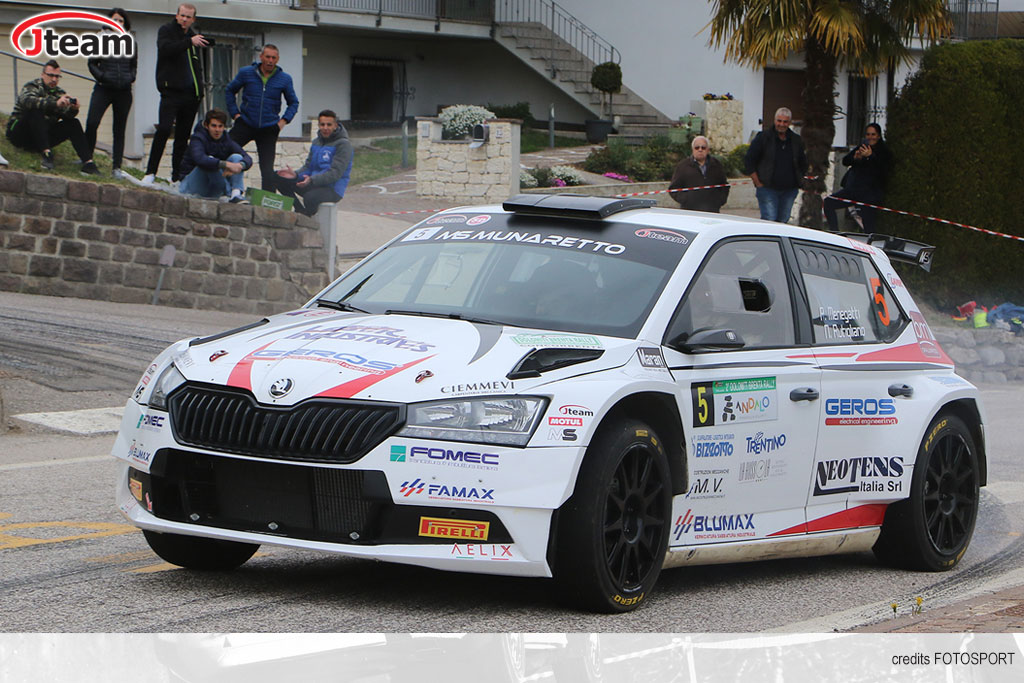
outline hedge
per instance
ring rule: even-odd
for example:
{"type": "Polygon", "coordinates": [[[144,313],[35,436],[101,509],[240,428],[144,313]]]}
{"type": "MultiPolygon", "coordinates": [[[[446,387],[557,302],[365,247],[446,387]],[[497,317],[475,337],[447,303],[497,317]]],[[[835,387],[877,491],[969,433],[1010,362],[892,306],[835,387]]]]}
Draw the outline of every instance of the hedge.
{"type": "MultiPolygon", "coordinates": [[[[888,110],[888,142],[896,158],[885,201],[887,206],[943,218],[1012,235],[1024,234],[1024,41],[1000,40],[937,45],[925,52],[919,71],[908,81],[888,110]]],[[[919,296],[948,310],[952,305],[973,299],[985,304],[1007,302],[1024,304],[1024,243],[931,221],[886,214],[880,220],[885,231],[937,246],[931,273],[904,267],[900,269],[919,296]]]]}

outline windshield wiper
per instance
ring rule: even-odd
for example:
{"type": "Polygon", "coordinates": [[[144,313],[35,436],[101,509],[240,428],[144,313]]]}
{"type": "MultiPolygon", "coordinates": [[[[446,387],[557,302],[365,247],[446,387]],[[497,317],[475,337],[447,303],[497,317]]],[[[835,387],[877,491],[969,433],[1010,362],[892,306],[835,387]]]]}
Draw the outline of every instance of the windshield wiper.
{"type": "Polygon", "coordinates": [[[419,311],[394,309],[389,309],[385,311],[385,315],[404,315],[428,317],[457,320],[474,323],[502,326],[507,324],[503,322],[462,315],[458,313],[439,313],[419,311]]]}
{"type": "Polygon", "coordinates": [[[340,311],[364,313],[369,314],[369,311],[364,310],[347,303],[341,302],[321,298],[314,301],[317,306],[329,308],[340,311]]]}

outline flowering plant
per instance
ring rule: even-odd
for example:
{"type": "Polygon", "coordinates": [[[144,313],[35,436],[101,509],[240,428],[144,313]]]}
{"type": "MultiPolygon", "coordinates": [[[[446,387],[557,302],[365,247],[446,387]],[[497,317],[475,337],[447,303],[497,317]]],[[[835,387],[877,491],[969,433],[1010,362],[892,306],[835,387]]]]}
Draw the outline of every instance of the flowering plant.
{"type": "Polygon", "coordinates": [[[586,183],[585,178],[581,175],[577,169],[567,166],[552,166],[550,169],[553,179],[562,181],[560,185],[552,182],[553,186],[563,187],[567,185],[582,185],[586,183]]]}
{"type": "Polygon", "coordinates": [[[438,117],[442,125],[442,138],[447,139],[461,139],[468,135],[474,126],[482,123],[486,120],[496,118],[494,113],[482,107],[474,105],[453,105],[443,109],[438,117]]]}
{"type": "Polygon", "coordinates": [[[726,93],[722,95],[717,95],[713,93],[708,92],[703,95],[703,100],[733,100],[734,98],[730,93],[726,93]]]}
{"type": "Polygon", "coordinates": [[[633,182],[628,175],[625,175],[614,172],[607,172],[602,175],[608,178],[625,182],[633,182]]]}

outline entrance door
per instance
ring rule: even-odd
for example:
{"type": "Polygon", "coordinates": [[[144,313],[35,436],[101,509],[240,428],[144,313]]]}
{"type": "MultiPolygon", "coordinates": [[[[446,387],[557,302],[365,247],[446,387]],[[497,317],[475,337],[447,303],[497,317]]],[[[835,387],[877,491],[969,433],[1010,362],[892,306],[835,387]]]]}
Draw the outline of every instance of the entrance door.
{"type": "Polygon", "coordinates": [[[804,120],[803,103],[803,92],[806,83],[805,72],[796,70],[776,69],[764,69],[762,128],[769,127],[773,124],[775,111],[781,107],[789,108],[793,114],[792,118],[794,123],[798,125],[804,120]]]}
{"type": "Polygon", "coordinates": [[[394,67],[389,64],[370,63],[354,59],[352,67],[352,89],[351,116],[353,120],[370,121],[393,121],[394,77],[394,67]]]}

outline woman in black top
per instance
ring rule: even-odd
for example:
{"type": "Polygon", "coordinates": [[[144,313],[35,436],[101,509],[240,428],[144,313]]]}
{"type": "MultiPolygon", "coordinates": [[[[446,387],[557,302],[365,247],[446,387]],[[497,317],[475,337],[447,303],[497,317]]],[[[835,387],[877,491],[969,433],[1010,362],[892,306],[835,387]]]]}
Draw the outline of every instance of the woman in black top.
{"type": "MultiPolygon", "coordinates": [[[[108,106],[113,105],[113,142],[112,157],[113,175],[119,178],[122,174],[120,168],[122,164],[127,120],[132,103],[132,85],[136,79],[137,67],[137,52],[132,57],[112,58],[102,58],[96,57],[88,59],[88,67],[96,81],[90,102],[86,127],[86,140],[91,154],[95,147],[98,127],[108,106]]],[[[127,32],[131,30],[130,19],[123,8],[114,8],[107,15],[122,25],[127,32]]]]}
{"type": "Polygon", "coordinates": [[[892,162],[892,156],[882,138],[882,131],[878,123],[870,123],[866,128],[864,140],[857,148],[849,152],[842,160],[843,165],[851,167],[844,178],[842,189],[824,200],[824,209],[830,230],[834,232],[838,230],[837,209],[856,206],[863,223],[864,232],[874,232],[877,210],[873,208],[855,205],[839,201],[832,197],[840,197],[877,205],[881,205],[884,195],[885,184],[892,162]]]}

